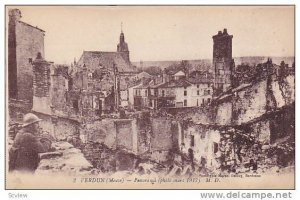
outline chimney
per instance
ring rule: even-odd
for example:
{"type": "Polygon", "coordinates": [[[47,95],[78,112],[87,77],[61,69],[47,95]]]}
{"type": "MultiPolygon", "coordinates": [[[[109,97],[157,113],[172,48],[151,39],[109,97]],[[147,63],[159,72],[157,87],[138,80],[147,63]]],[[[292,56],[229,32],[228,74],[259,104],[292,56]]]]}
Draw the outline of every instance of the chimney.
{"type": "Polygon", "coordinates": [[[22,16],[21,15],[21,11],[18,9],[10,9],[9,12],[9,17],[11,22],[15,22],[20,20],[22,16]]]}
{"type": "Polygon", "coordinates": [[[223,34],[228,34],[227,31],[226,27],[225,29],[224,27],[223,34]]]}

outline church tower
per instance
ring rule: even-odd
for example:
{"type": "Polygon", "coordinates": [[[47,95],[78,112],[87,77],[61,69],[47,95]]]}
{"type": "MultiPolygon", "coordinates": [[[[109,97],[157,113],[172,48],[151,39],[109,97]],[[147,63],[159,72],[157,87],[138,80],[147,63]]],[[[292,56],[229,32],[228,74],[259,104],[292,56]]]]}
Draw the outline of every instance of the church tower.
{"type": "Polygon", "coordinates": [[[129,53],[129,51],[127,43],[126,44],[124,34],[122,28],[122,24],[121,27],[121,32],[119,40],[119,44],[117,46],[117,52],[121,52],[125,60],[128,60],[126,61],[130,62],[129,53]]]}
{"type": "Polygon", "coordinates": [[[232,41],[233,35],[229,35],[227,32],[227,28],[222,31],[218,31],[218,34],[213,36],[213,58],[214,80],[214,94],[217,95],[223,92],[224,92],[230,88],[232,84],[232,75],[234,68],[234,61],[232,57],[232,41]]]}

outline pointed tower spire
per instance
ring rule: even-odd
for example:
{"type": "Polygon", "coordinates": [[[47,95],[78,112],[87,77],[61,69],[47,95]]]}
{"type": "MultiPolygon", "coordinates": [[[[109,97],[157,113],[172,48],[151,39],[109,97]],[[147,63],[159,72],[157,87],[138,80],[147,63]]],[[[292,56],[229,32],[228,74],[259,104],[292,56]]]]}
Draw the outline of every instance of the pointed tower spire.
{"type": "Polygon", "coordinates": [[[121,22],[121,31],[119,40],[119,44],[117,46],[117,52],[122,52],[124,56],[125,59],[129,62],[130,62],[129,53],[129,51],[127,43],[125,41],[125,37],[123,31],[123,22],[121,22]]]}

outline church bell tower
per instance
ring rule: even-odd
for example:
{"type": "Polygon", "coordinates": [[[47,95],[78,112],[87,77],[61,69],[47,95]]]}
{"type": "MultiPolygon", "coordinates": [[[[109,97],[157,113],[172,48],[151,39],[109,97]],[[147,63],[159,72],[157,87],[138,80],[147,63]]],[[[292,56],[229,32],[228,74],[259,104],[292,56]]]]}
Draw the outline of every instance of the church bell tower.
{"type": "Polygon", "coordinates": [[[125,41],[124,32],[123,34],[122,25],[121,23],[121,32],[119,40],[119,44],[117,46],[117,52],[121,52],[123,57],[124,57],[124,59],[128,61],[129,62],[130,62],[129,53],[128,45],[125,41]]]}

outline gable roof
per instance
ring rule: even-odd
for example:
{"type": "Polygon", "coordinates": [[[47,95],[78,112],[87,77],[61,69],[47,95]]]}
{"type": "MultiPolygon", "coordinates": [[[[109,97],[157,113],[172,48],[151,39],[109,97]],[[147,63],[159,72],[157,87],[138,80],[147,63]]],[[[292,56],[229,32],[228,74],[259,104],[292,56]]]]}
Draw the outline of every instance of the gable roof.
{"type": "Polygon", "coordinates": [[[173,73],[173,76],[185,76],[185,73],[181,70],[177,71],[174,75],[173,73]]]}
{"type": "Polygon", "coordinates": [[[189,77],[187,80],[188,82],[194,84],[213,83],[213,79],[211,78],[199,78],[189,77]]]}
{"type": "Polygon", "coordinates": [[[46,32],[45,31],[41,29],[36,26],[31,25],[25,22],[19,20],[18,22],[21,24],[25,25],[40,31],[42,32],[46,32]]]}
{"type": "Polygon", "coordinates": [[[179,72],[181,71],[185,74],[183,70],[181,69],[165,69],[165,73],[168,75],[174,75],[179,72]]]}
{"type": "Polygon", "coordinates": [[[138,75],[144,75],[153,76],[147,72],[143,71],[137,74],[138,75]]]}
{"type": "Polygon", "coordinates": [[[187,87],[192,85],[187,81],[184,79],[180,79],[178,80],[172,80],[168,82],[164,83],[157,88],[172,88],[187,87]]]}
{"type": "Polygon", "coordinates": [[[78,62],[78,66],[81,67],[84,65],[89,69],[95,70],[96,69],[105,68],[109,70],[113,71],[114,67],[114,63],[117,68],[119,72],[136,72],[136,68],[128,61],[123,57],[124,53],[120,52],[112,52],[92,51],[83,51],[83,53],[81,57],[78,62]]]}
{"type": "Polygon", "coordinates": [[[139,86],[135,88],[139,89],[146,89],[150,87],[150,86],[154,84],[154,81],[151,79],[144,79],[146,80],[142,80],[142,84],[139,86]]]}
{"type": "Polygon", "coordinates": [[[159,83],[157,84],[151,85],[150,88],[154,89],[157,88],[158,88],[162,85],[166,83],[159,83]]]}

